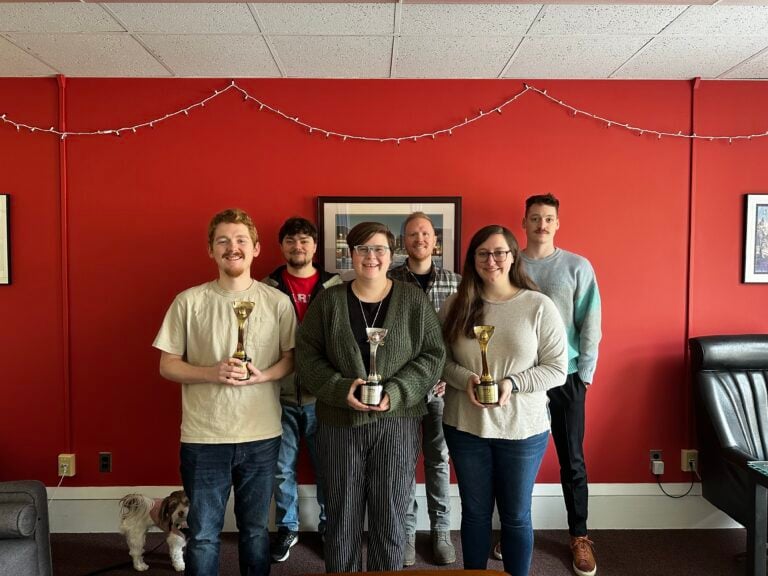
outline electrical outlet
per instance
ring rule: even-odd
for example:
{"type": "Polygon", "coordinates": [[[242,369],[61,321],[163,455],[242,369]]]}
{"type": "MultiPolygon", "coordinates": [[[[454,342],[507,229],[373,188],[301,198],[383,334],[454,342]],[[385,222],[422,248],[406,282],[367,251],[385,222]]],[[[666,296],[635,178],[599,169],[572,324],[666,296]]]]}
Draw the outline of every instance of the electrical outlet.
{"type": "Polygon", "coordinates": [[[663,474],[664,470],[664,465],[662,457],[663,455],[663,451],[659,449],[651,449],[649,453],[650,465],[650,469],[653,474],[659,475],[663,474]]]}
{"type": "Polygon", "coordinates": [[[75,463],[75,454],[58,454],[58,475],[61,476],[71,477],[75,476],[75,470],[76,472],[75,463]]]}
{"type": "Polygon", "coordinates": [[[99,472],[104,473],[108,473],[112,471],[112,456],[111,452],[99,452],[99,472]]]}
{"type": "Polygon", "coordinates": [[[681,471],[689,471],[698,472],[698,450],[694,449],[681,449],[681,471]]]}

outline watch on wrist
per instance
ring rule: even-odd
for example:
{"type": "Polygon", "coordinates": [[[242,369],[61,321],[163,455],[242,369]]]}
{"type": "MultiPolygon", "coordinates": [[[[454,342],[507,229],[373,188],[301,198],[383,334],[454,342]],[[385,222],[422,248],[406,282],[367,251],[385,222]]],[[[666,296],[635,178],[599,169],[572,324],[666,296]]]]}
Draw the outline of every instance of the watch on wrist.
{"type": "Polygon", "coordinates": [[[512,376],[506,376],[506,380],[507,379],[511,382],[512,386],[511,393],[515,394],[520,392],[520,390],[517,384],[513,378],[512,376]]]}

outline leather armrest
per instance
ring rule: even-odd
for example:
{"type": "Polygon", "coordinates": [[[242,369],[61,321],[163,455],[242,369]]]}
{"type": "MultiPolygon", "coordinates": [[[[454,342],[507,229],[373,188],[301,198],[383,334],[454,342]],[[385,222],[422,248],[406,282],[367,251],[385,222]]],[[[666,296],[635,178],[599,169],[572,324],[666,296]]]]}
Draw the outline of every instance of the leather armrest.
{"type": "Polygon", "coordinates": [[[745,469],[747,468],[747,462],[755,460],[755,457],[735,446],[729,446],[721,448],[721,450],[726,460],[739,467],[745,469]]]}
{"type": "Polygon", "coordinates": [[[0,539],[26,538],[34,534],[37,518],[37,514],[35,506],[26,502],[0,502],[0,539]]]}

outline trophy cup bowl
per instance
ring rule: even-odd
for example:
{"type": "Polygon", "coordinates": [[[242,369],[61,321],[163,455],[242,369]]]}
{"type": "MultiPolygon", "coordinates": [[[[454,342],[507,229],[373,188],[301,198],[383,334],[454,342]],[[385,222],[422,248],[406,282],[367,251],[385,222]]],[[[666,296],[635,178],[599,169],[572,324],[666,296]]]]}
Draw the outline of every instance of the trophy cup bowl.
{"type": "Polygon", "coordinates": [[[248,380],[250,376],[250,372],[247,367],[247,363],[251,362],[251,358],[246,354],[244,346],[244,339],[245,325],[256,303],[249,301],[236,301],[232,303],[238,326],[237,346],[235,351],[231,356],[240,361],[245,369],[245,375],[239,378],[240,381],[248,380]]]}
{"type": "Polygon", "coordinates": [[[488,325],[480,325],[473,328],[477,340],[480,346],[482,363],[482,373],[480,379],[480,383],[475,389],[475,394],[479,403],[487,405],[498,404],[499,398],[498,386],[491,375],[488,367],[487,356],[487,351],[489,342],[493,335],[495,327],[488,325]]]}
{"type": "Polygon", "coordinates": [[[370,370],[366,380],[361,386],[361,402],[366,405],[371,406],[378,406],[381,402],[383,391],[383,387],[381,384],[381,376],[377,373],[376,364],[376,356],[378,347],[382,345],[388,330],[383,328],[366,328],[370,350],[370,370]]]}

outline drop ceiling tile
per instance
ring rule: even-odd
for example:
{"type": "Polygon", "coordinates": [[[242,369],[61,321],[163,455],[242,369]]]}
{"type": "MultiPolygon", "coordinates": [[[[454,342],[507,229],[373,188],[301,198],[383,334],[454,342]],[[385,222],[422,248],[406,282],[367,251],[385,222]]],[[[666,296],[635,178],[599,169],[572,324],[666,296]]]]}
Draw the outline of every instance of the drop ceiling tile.
{"type": "Polygon", "coordinates": [[[520,36],[525,34],[540,9],[540,5],[482,4],[417,4],[405,4],[402,9],[401,26],[401,33],[411,35],[513,35],[520,36]]]}
{"type": "Polygon", "coordinates": [[[663,34],[700,35],[732,35],[736,36],[753,35],[768,35],[768,7],[764,6],[691,6],[665,30],[663,34]]]}
{"type": "Polygon", "coordinates": [[[260,19],[265,34],[306,35],[365,35],[392,34],[394,30],[394,3],[372,3],[352,4],[338,3],[268,3],[264,4],[252,4],[260,19]]]}
{"type": "Polygon", "coordinates": [[[342,36],[275,36],[271,40],[288,76],[314,78],[322,77],[331,78],[380,78],[389,77],[392,45],[392,37],[342,36]]]}
{"type": "Polygon", "coordinates": [[[606,78],[623,63],[627,60],[649,40],[651,36],[558,36],[528,37],[522,43],[504,77],[512,78],[606,78]]]}
{"type": "Polygon", "coordinates": [[[731,79],[768,79],[768,47],[762,53],[750,61],[738,66],[728,73],[722,76],[722,78],[731,79]]]}
{"type": "Polygon", "coordinates": [[[128,34],[108,33],[100,34],[8,34],[14,42],[35,54],[65,75],[83,77],[166,77],[170,74],[137,42],[128,34]]]}
{"type": "Polygon", "coordinates": [[[153,32],[171,34],[197,33],[201,34],[212,33],[259,33],[258,27],[246,4],[242,3],[159,3],[111,3],[107,6],[131,32],[153,32]]]}
{"type": "Polygon", "coordinates": [[[4,38],[0,38],[0,76],[43,76],[54,75],[58,72],[38,60],[34,57],[28,54],[4,38]]]}
{"type": "Polygon", "coordinates": [[[153,35],[141,35],[141,39],[177,76],[189,77],[279,77],[280,73],[269,51],[265,41],[261,36],[247,35],[153,35]]]}
{"type": "Polygon", "coordinates": [[[259,29],[247,5],[242,3],[233,3],[211,4],[206,3],[194,4],[124,4],[115,2],[108,5],[108,9],[112,10],[130,32],[157,32],[167,34],[210,34],[214,33],[231,34],[259,33],[259,29]]]}
{"type": "Polygon", "coordinates": [[[404,36],[399,39],[394,70],[394,77],[415,78],[496,78],[500,74],[517,45],[520,41],[520,37],[479,37],[443,36],[434,37],[414,36],[404,36]]]}
{"type": "Polygon", "coordinates": [[[671,79],[700,77],[705,78],[715,78],[745,59],[757,53],[768,43],[768,39],[750,36],[744,37],[704,36],[662,36],[656,38],[643,50],[616,73],[614,78],[644,78],[671,79]]]}
{"type": "Polygon", "coordinates": [[[123,31],[122,27],[106,12],[97,4],[70,2],[53,3],[45,2],[24,2],[0,3],[0,31],[46,33],[71,32],[98,32],[123,31]]]}
{"type": "Polygon", "coordinates": [[[657,34],[678,15],[685,10],[685,6],[621,5],[547,5],[542,15],[531,29],[530,34],[534,35],[603,34],[657,34]]]}

